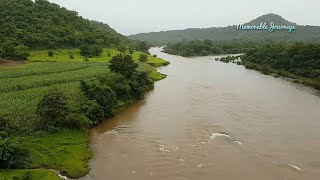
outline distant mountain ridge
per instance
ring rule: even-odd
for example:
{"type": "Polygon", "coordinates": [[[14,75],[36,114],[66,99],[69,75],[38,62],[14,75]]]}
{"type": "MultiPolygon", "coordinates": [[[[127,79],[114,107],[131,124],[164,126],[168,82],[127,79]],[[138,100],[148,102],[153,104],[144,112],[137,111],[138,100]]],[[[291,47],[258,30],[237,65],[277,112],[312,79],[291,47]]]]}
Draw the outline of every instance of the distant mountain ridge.
{"type": "Polygon", "coordinates": [[[279,30],[272,32],[265,31],[261,30],[237,30],[237,25],[234,25],[226,27],[199,28],[195,28],[182,30],[177,30],[157,32],[144,33],[128,36],[131,39],[144,41],[158,45],[164,45],[170,43],[176,43],[181,41],[202,40],[208,39],[213,40],[225,41],[240,40],[261,41],[266,40],[270,41],[301,42],[316,42],[314,41],[320,42],[320,26],[306,26],[298,25],[283,18],[279,15],[270,13],[270,14],[263,15],[247,23],[243,23],[246,25],[258,25],[262,22],[269,24],[273,22],[278,25],[295,25],[297,29],[290,33],[285,30],[279,30]]]}

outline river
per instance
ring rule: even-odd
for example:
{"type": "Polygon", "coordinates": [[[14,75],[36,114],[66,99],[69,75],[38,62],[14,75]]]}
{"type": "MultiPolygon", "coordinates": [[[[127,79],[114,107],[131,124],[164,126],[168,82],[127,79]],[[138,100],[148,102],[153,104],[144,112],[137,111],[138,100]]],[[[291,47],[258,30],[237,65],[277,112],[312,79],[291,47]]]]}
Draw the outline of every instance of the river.
{"type": "Polygon", "coordinates": [[[160,48],[151,48],[150,53],[172,62],[169,66],[160,68],[159,71],[169,76],[165,79],[157,82],[153,91],[147,94],[145,100],[136,103],[110,120],[104,122],[92,130],[91,134],[94,157],[90,163],[91,172],[83,180],[144,180],[148,179],[157,180],[268,180],[315,180],[320,178],[320,98],[319,92],[307,87],[278,78],[262,74],[256,71],[246,69],[242,66],[214,61],[215,56],[209,57],[186,58],[162,53],[160,48]]]}

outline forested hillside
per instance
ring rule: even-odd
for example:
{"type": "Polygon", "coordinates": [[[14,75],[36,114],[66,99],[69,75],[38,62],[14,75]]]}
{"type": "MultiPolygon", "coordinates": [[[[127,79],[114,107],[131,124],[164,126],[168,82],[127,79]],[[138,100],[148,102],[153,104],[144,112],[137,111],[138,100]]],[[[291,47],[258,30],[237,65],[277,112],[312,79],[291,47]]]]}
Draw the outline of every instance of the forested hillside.
{"type": "Polygon", "coordinates": [[[5,48],[8,46],[21,46],[18,48],[22,50],[29,49],[43,49],[66,48],[74,48],[86,44],[96,44],[105,47],[114,47],[121,44],[127,44],[131,41],[115,31],[106,24],[85,19],[79,16],[77,12],[68,10],[45,0],[35,0],[35,3],[31,0],[0,0],[0,43],[1,47],[5,48]]]}
{"type": "Polygon", "coordinates": [[[268,68],[289,72],[296,75],[316,80],[319,83],[315,87],[319,89],[320,87],[320,44],[312,44],[294,43],[290,44],[280,43],[270,43],[258,45],[254,48],[249,50],[242,58],[247,67],[264,71],[268,72],[268,68]],[[260,69],[257,67],[254,65],[259,65],[260,69]]]}
{"type": "MultiPolygon", "coordinates": [[[[165,45],[169,43],[175,43],[183,41],[200,40],[207,40],[205,39],[227,41],[238,40],[263,41],[265,40],[278,41],[278,42],[283,41],[287,42],[300,41],[308,42],[315,41],[320,41],[320,26],[306,26],[296,25],[296,30],[290,33],[285,30],[280,30],[272,32],[271,33],[265,30],[237,30],[237,25],[233,25],[226,27],[199,28],[197,28],[182,30],[178,30],[159,32],[143,33],[129,36],[129,38],[136,40],[140,40],[159,45],[165,45]]],[[[268,14],[259,17],[245,24],[258,25],[262,22],[268,22],[266,23],[274,22],[280,25],[291,25],[295,23],[290,22],[278,15],[274,14],[268,14]]]]}

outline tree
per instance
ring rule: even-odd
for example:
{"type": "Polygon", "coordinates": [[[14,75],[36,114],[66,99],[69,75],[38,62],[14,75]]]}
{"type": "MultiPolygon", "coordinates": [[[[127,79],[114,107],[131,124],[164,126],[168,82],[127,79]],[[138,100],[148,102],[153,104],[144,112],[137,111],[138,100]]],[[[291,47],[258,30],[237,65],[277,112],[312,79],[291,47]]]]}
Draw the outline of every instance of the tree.
{"type": "Polygon", "coordinates": [[[127,47],[123,44],[121,44],[117,46],[117,50],[123,53],[125,53],[127,49],[127,47]]]}
{"type": "Polygon", "coordinates": [[[94,124],[96,124],[101,121],[104,120],[105,116],[105,114],[103,108],[98,104],[96,100],[87,100],[83,102],[82,101],[80,109],[82,113],[86,115],[94,124]]]}
{"type": "Polygon", "coordinates": [[[61,126],[61,122],[64,120],[68,113],[69,112],[67,104],[67,97],[61,91],[57,90],[51,90],[50,92],[46,93],[39,103],[37,107],[37,111],[36,111],[39,116],[44,122],[42,123],[46,123],[42,125],[46,126],[49,125],[56,127],[61,126]]]}
{"type": "Polygon", "coordinates": [[[91,57],[96,56],[100,56],[103,51],[102,47],[98,45],[90,45],[92,46],[86,45],[84,45],[80,47],[80,53],[82,56],[91,57]]]}
{"type": "Polygon", "coordinates": [[[1,137],[0,140],[0,167],[3,168],[25,168],[27,164],[31,163],[30,162],[30,153],[20,144],[22,143],[14,139],[8,137],[3,139],[1,137]]]}
{"type": "Polygon", "coordinates": [[[14,58],[18,60],[27,60],[28,56],[30,55],[29,50],[29,48],[23,45],[20,45],[15,47],[15,51],[14,54],[15,52],[14,58]]]}
{"type": "Polygon", "coordinates": [[[80,54],[83,56],[91,56],[91,52],[90,47],[89,45],[84,45],[80,46],[80,54]]]}
{"type": "Polygon", "coordinates": [[[118,73],[124,76],[125,78],[130,79],[131,79],[134,74],[136,73],[136,68],[139,66],[133,61],[132,56],[128,55],[119,54],[111,59],[109,67],[112,72],[118,73]]]}
{"type": "Polygon", "coordinates": [[[115,92],[107,85],[103,84],[95,78],[94,79],[83,81],[80,82],[80,86],[81,90],[86,97],[90,100],[95,100],[102,108],[104,112],[104,118],[108,118],[112,116],[112,111],[117,101],[117,96],[115,92]]]}
{"type": "Polygon", "coordinates": [[[142,62],[147,62],[148,60],[148,56],[145,54],[140,54],[139,57],[139,61],[142,62]]]}
{"type": "Polygon", "coordinates": [[[137,49],[140,51],[144,51],[144,52],[148,51],[148,46],[146,42],[144,41],[139,41],[138,46],[137,44],[137,49]]]}
{"type": "Polygon", "coordinates": [[[100,56],[103,51],[102,47],[99,45],[93,45],[90,47],[90,51],[91,55],[96,56],[100,56]]]}

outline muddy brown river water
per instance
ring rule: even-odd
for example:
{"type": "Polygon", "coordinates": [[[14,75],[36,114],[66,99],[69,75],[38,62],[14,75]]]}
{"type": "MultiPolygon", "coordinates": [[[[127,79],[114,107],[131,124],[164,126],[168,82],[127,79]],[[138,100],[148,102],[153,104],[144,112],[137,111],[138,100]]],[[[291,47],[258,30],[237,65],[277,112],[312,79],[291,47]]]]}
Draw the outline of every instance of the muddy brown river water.
{"type": "Polygon", "coordinates": [[[106,121],[92,130],[92,140],[91,144],[95,157],[90,161],[91,172],[82,179],[91,180],[226,180],[320,180],[320,93],[308,87],[292,83],[283,79],[265,75],[255,71],[246,69],[242,66],[213,61],[214,57],[185,58],[161,53],[161,48],[151,48],[151,53],[172,62],[168,67],[162,67],[159,71],[169,76],[165,79],[157,82],[153,91],[147,94],[145,100],[134,104],[128,109],[110,120],[106,121]]]}

